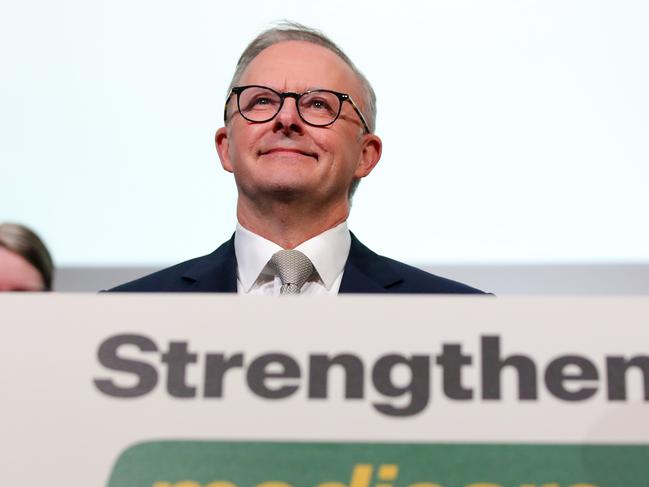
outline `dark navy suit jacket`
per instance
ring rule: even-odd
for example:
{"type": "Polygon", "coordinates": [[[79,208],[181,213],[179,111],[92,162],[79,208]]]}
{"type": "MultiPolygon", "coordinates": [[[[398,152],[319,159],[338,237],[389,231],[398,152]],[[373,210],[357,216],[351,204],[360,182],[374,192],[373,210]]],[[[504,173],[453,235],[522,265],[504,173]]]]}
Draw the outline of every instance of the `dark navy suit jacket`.
{"type": "MultiPolygon", "coordinates": [[[[366,247],[351,233],[351,246],[340,287],[339,293],[433,293],[456,294],[482,294],[482,291],[457,282],[428,273],[416,268],[376,254],[366,247]]],[[[218,292],[233,293],[237,292],[237,267],[233,237],[209,255],[190,260],[114,288],[109,291],[124,292],[218,292]]]]}

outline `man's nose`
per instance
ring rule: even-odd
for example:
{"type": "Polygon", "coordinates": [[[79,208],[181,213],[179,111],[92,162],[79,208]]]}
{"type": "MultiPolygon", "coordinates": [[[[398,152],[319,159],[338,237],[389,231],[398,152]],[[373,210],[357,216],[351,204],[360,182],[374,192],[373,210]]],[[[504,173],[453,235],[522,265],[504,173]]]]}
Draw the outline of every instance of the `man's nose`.
{"type": "Polygon", "coordinates": [[[277,131],[303,133],[304,123],[298,112],[297,102],[294,98],[288,97],[284,99],[284,101],[280,110],[273,121],[274,123],[273,130],[277,131]]]}

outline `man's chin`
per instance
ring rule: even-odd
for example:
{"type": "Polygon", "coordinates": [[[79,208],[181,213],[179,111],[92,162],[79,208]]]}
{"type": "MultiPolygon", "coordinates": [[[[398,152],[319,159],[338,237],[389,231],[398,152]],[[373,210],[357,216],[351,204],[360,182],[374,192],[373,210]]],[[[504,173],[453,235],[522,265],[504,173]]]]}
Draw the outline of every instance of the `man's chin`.
{"type": "Polygon", "coordinates": [[[261,185],[256,188],[259,195],[263,194],[266,198],[275,199],[281,201],[291,201],[303,198],[313,199],[316,192],[316,186],[307,184],[304,180],[300,180],[292,178],[277,178],[273,180],[266,181],[261,185]]]}
{"type": "Polygon", "coordinates": [[[297,184],[293,184],[284,182],[270,185],[265,188],[264,192],[268,195],[274,195],[280,198],[285,199],[293,199],[310,194],[310,190],[302,185],[297,184]]]}

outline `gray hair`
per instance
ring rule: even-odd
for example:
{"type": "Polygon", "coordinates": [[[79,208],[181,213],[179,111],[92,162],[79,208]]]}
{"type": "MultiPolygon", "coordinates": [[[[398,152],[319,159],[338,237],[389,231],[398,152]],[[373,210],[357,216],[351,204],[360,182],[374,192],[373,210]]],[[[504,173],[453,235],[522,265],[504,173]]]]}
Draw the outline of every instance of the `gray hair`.
{"type": "Polygon", "coordinates": [[[367,79],[340,48],[323,33],[317,30],[292,21],[283,21],[276,24],[276,26],[261,33],[247,46],[238,61],[233,78],[228,89],[228,95],[238,82],[251,61],[265,49],[275,44],[288,41],[300,41],[312,43],[326,48],[338,55],[352,70],[360,82],[364,93],[364,113],[370,132],[374,133],[376,122],[376,95],[371,85],[367,79]]]}

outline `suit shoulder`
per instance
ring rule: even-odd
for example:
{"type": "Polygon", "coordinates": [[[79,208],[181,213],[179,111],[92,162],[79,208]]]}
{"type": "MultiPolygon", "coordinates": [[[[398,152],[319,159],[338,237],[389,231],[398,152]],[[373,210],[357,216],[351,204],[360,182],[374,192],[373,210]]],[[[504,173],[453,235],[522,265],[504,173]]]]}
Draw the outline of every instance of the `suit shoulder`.
{"type": "Polygon", "coordinates": [[[483,291],[465,284],[427,272],[423,270],[387,257],[382,257],[388,265],[402,276],[403,280],[401,282],[395,283],[393,291],[404,293],[433,293],[456,294],[488,294],[483,291]]]}
{"type": "Polygon", "coordinates": [[[108,290],[108,292],[178,292],[183,290],[183,281],[188,286],[192,283],[183,277],[187,271],[210,256],[207,255],[185,261],[181,263],[160,270],[145,276],[120,285],[108,290]]]}
{"type": "Polygon", "coordinates": [[[236,259],[234,249],[234,241],[232,237],[210,254],[183,262],[135,280],[110,289],[111,292],[236,292],[236,259]]]}
{"type": "MultiPolygon", "coordinates": [[[[351,232],[352,242],[349,259],[368,280],[379,285],[383,292],[394,293],[425,294],[487,294],[482,291],[462,283],[438,276],[390,258],[377,254],[365,246],[351,232]]],[[[368,286],[358,286],[348,292],[367,292],[368,286]]]]}

